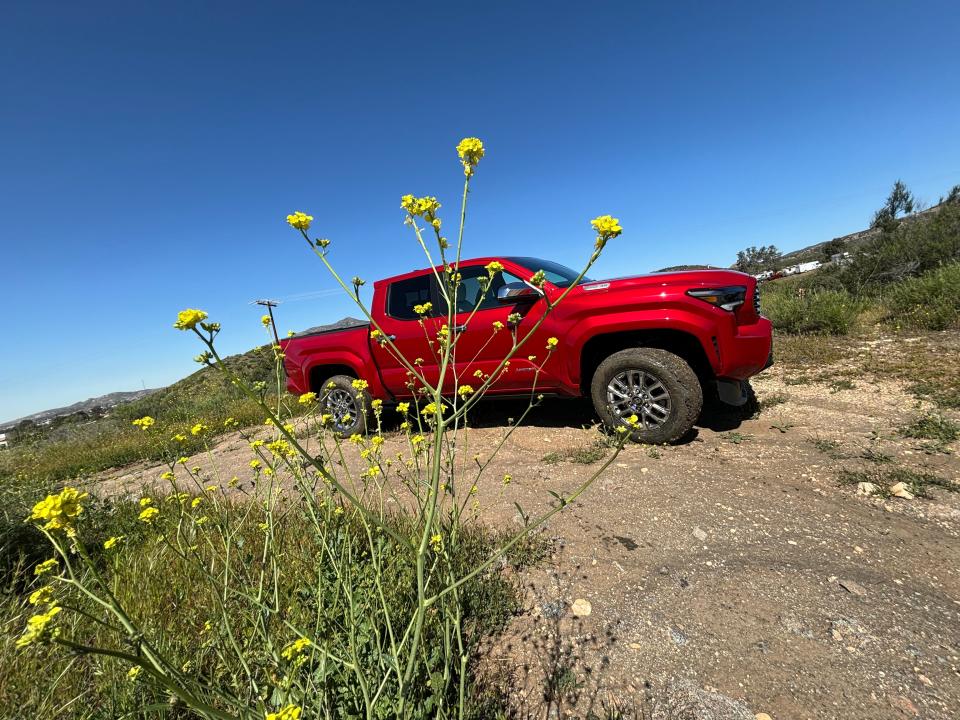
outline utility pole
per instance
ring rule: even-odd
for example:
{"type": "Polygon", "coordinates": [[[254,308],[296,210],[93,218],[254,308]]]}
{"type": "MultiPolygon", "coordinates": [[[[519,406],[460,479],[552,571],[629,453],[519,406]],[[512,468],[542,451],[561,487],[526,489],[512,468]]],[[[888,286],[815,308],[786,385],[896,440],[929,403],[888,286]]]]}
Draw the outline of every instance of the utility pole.
{"type": "Polygon", "coordinates": [[[255,304],[266,307],[271,321],[271,327],[273,331],[276,346],[280,346],[280,341],[277,333],[276,326],[273,314],[273,308],[278,306],[279,302],[267,299],[261,299],[254,301],[255,304]]]}

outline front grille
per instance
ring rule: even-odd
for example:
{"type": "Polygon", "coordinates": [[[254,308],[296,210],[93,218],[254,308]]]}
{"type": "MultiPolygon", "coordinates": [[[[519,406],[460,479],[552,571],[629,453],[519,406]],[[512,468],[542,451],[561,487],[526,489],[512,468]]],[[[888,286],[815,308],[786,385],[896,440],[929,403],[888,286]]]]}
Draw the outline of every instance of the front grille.
{"type": "Polygon", "coordinates": [[[760,282],[759,282],[754,286],[753,300],[753,304],[755,312],[759,317],[761,313],[760,282]]]}

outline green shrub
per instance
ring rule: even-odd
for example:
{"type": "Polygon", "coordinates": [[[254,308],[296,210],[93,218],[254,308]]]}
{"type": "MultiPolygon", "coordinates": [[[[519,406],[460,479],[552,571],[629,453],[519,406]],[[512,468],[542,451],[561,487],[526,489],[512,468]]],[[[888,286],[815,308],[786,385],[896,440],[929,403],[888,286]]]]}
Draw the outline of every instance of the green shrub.
{"type": "Polygon", "coordinates": [[[885,302],[890,314],[890,320],[902,327],[916,329],[941,330],[960,327],[960,262],[947,265],[918,277],[905,280],[890,287],[885,294],[885,302]]]}
{"type": "Polygon", "coordinates": [[[941,415],[932,413],[928,413],[917,418],[907,425],[901,428],[900,432],[903,436],[912,438],[933,440],[945,443],[953,442],[960,437],[960,424],[941,415]]]}
{"type": "Polygon", "coordinates": [[[764,296],[764,314],[769,317],[777,330],[787,333],[814,333],[832,335],[846,335],[855,327],[858,315],[865,309],[866,304],[842,290],[824,290],[800,292],[768,286],[768,290],[764,296]]]}

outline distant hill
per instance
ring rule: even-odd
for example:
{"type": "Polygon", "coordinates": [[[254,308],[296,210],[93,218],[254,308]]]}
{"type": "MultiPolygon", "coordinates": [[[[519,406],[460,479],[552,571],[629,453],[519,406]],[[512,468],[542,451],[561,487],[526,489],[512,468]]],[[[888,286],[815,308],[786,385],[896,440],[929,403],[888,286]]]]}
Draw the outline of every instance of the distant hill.
{"type": "Polygon", "coordinates": [[[143,398],[157,391],[156,389],[139,390],[122,392],[115,392],[81,401],[68,406],[46,410],[3,423],[0,427],[0,432],[5,432],[23,421],[31,421],[38,424],[49,420],[82,412],[90,412],[100,409],[108,409],[143,398]]]}

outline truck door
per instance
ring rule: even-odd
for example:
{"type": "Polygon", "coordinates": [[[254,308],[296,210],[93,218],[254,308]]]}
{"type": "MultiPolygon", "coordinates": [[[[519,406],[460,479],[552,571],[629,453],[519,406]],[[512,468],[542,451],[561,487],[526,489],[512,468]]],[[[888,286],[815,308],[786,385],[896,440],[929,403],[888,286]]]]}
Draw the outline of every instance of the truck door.
{"type": "MultiPolygon", "coordinates": [[[[489,274],[483,265],[460,267],[462,280],[457,296],[455,330],[459,338],[455,350],[455,365],[458,383],[479,387],[482,381],[475,373],[492,374],[512,349],[514,336],[507,317],[513,313],[519,313],[522,319],[516,329],[518,339],[524,338],[545,310],[544,299],[518,304],[502,304],[497,298],[497,290],[508,282],[521,282],[520,278],[506,271],[495,274],[487,292],[481,290],[479,280],[489,274]],[[495,323],[503,323],[502,329],[496,329],[495,323]]],[[[489,392],[493,394],[510,394],[529,391],[534,385],[535,377],[537,389],[548,390],[556,386],[550,364],[543,365],[546,358],[546,329],[541,327],[511,359],[509,368],[498,377],[489,392]],[[535,356],[534,361],[527,358],[531,355],[535,356]]]]}
{"type": "MultiPolygon", "coordinates": [[[[439,378],[438,349],[435,339],[437,331],[442,322],[438,315],[440,304],[437,300],[436,283],[432,272],[392,282],[386,290],[386,298],[378,322],[382,330],[391,340],[397,351],[410,363],[419,360],[418,366],[425,380],[435,385],[439,378]],[[431,303],[433,309],[425,316],[416,312],[415,306],[431,303]],[[432,347],[429,340],[434,340],[432,347]]],[[[406,366],[402,364],[394,351],[373,341],[371,347],[385,387],[397,397],[410,397],[411,389],[407,386],[410,380],[406,366]]],[[[375,317],[380,308],[374,308],[375,317]]]]}

